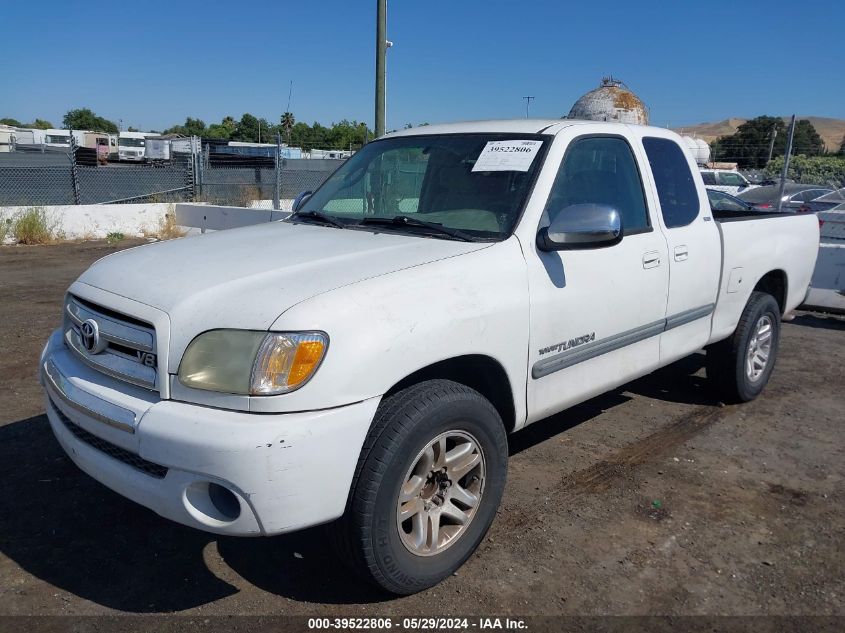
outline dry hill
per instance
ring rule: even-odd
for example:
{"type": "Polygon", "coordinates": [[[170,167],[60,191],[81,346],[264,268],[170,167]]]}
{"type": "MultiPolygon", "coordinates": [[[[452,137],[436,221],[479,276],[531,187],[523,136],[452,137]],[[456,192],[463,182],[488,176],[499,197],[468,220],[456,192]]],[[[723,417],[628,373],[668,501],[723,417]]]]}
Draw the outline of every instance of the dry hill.
{"type": "MultiPolygon", "coordinates": [[[[703,138],[706,142],[711,142],[719,137],[733,134],[739,126],[748,119],[730,118],[719,122],[708,122],[674,129],[678,132],[703,138]]],[[[828,151],[834,151],[839,148],[845,135],[845,120],[839,119],[809,116],[798,116],[797,119],[806,119],[810,121],[824,141],[828,151]]],[[[790,116],[783,119],[788,123],[790,116]]]]}

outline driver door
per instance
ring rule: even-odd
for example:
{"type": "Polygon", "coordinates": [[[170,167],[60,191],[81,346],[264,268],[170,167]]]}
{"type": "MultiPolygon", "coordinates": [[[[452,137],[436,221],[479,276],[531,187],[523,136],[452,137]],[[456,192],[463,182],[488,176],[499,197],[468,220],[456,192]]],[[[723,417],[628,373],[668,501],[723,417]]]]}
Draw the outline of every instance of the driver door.
{"type": "Polygon", "coordinates": [[[659,361],[659,343],[666,311],[669,278],[666,241],[655,217],[652,202],[643,185],[637,160],[627,137],[612,134],[575,137],[569,144],[561,162],[538,229],[574,205],[597,204],[614,207],[621,215],[623,239],[614,245],[544,252],[534,243],[526,249],[531,304],[527,423],[533,422],[655,369],[659,361]]]}

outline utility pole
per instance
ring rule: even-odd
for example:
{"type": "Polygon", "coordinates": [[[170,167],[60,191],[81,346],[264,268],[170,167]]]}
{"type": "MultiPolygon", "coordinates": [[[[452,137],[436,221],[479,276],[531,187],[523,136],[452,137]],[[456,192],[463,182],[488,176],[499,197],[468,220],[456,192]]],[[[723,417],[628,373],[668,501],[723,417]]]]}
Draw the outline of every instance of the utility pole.
{"type": "Polygon", "coordinates": [[[536,97],[532,96],[523,96],[523,98],[526,102],[526,118],[529,118],[530,102],[536,97]]]}
{"type": "Polygon", "coordinates": [[[774,145],[777,134],[777,130],[776,126],[772,126],[771,137],[768,154],[767,164],[772,160],[773,152],[774,145]]]}
{"type": "Polygon", "coordinates": [[[779,190],[776,212],[780,212],[781,211],[786,181],[792,148],[795,125],[795,115],[792,115],[789,130],[784,158],[784,163],[779,190]]]}
{"type": "Polygon", "coordinates": [[[387,48],[386,29],[387,0],[377,0],[376,56],[375,114],[375,137],[382,137],[385,133],[385,118],[386,100],[385,95],[386,73],[386,52],[387,48]]]}

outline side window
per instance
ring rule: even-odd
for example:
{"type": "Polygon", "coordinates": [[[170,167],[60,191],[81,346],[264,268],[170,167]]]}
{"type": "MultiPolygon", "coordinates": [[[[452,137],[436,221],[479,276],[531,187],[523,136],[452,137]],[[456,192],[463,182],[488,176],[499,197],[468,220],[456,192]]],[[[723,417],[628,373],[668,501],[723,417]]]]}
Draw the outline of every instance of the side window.
{"type": "Polygon", "coordinates": [[[548,225],[556,216],[570,206],[587,203],[605,204],[619,210],[624,234],[641,232],[650,228],[641,179],[634,156],[627,142],[620,138],[612,137],[593,137],[575,140],[567,151],[554,182],[544,214],[544,225],[548,225]]]}
{"type": "Polygon", "coordinates": [[[700,209],[697,190],[683,150],[672,140],[645,136],[643,143],[655,181],[665,224],[669,228],[685,226],[693,222],[698,215],[700,209]]]}
{"type": "Polygon", "coordinates": [[[705,185],[715,185],[716,183],[715,174],[712,172],[701,172],[702,178],[705,185]]]}
{"type": "Polygon", "coordinates": [[[720,184],[728,186],[745,186],[746,182],[739,174],[731,172],[720,172],[719,175],[720,184]]]}

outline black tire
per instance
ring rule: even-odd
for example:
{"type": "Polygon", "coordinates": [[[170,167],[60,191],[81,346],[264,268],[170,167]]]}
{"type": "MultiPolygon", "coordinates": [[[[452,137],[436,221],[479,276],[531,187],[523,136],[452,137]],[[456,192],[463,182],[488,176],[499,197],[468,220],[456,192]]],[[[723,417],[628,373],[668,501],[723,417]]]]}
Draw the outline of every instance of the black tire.
{"type": "Polygon", "coordinates": [[[706,372],[708,379],[716,389],[723,402],[728,403],[746,402],[755,399],[762,391],[771,376],[776,360],[779,345],[780,323],[780,309],[775,298],[765,292],[753,291],[741,316],[736,329],[730,337],[709,347],[706,354],[706,372]],[[771,325],[771,342],[767,362],[758,375],[752,378],[746,366],[750,346],[754,342],[757,328],[766,318],[771,325]]]}
{"type": "Polygon", "coordinates": [[[411,386],[388,397],[381,403],[359,459],[344,517],[334,526],[340,553],[359,575],[393,594],[408,595],[433,586],[453,573],[469,558],[484,537],[497,512],[506,481],[508,452],[507,437],[501,418],[491,403],[475,390],[448,380],[430,380],[411,386]],[[425,556],[415,554],[403,543],[397,518],[399,493],[406,476],[423,450],[442,433],[453,432],[469,434],[480,448],[484,465],[483,490],[472,518],[458,537],[439,553],[425,556]]]}

